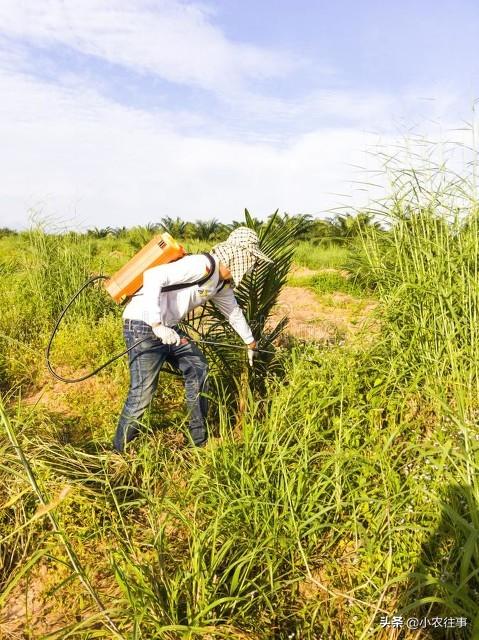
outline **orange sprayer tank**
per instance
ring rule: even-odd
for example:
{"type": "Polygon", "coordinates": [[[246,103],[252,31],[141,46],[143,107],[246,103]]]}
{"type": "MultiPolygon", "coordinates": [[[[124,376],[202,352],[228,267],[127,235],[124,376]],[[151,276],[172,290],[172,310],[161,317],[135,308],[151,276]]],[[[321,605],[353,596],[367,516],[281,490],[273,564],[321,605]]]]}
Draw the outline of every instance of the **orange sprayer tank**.
{"type": "Polygon", "coordinates": [[[143,285],[143,275],[144,271],[155,266],[168,263],[184,256],[186,252],[182,246],[173,239],[171,235],[166,233],[156,236],[129,261],[109,279],[105,281],[104,287],[117,304],[125,302],[127,298],[137,292],[143,285]]]}

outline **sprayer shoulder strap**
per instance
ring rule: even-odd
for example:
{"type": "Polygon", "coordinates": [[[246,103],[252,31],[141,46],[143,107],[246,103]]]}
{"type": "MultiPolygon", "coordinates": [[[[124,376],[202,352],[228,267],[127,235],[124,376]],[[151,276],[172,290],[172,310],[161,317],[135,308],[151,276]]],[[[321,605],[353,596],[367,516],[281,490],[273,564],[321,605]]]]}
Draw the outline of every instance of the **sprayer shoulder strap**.
{"type": "Polygon", "coordinates": [[[204,252],[201,254],[204,255],[208,258],[210,266],[209,272],[204,276],[197,280],[190,282],[172,285],[168,285],[161,288],[161,292],[166,292],[179,290],[193,286],[197,285],[200,286],[204,284],[208,279],[212,277],[215,272],[216,267],[216,263],[213,257],[210,253],[204,252]]]}

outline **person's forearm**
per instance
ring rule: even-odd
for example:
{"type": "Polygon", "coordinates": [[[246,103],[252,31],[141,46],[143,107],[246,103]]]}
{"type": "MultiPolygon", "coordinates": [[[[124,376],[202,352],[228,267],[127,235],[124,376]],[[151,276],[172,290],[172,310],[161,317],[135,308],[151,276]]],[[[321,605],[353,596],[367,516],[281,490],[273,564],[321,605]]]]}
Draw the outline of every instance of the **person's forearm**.
{"type": "Polygon", "coordinates": [[[221,292],[212,299],[213,303],[227,320],[231,326],[247,346],[256,342],[254,337],[241,308],[238,304],[231,289],[226,286],[221,292]]]}
{"type": "Polygon", "coordinates": [[[243,313],[238,306],[233,313],[232,312],[228,318],[228,321],[230,325],[236,332],[241,338],[246,345],[250,345],[255,344],[255,339],[243,313]]]}

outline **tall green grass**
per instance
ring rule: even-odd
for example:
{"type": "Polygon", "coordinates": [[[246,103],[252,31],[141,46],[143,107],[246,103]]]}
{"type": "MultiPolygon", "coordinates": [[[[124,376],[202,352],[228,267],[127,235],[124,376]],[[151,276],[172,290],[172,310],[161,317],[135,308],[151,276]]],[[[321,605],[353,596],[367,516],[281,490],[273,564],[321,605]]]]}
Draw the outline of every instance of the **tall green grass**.
{"type": "Polygon", "coordinates": [[[453,379],[467,386],[471,393],[477,395],[478,363],[479,263],[478,206],[474,203],[460,216],[456,210],[437,206],[435,193],[429,203],[415,206],[410,201],[398,200],[388,212],[390,231],[386,234],[372,230],[363,239],[369,280],[382,300],[392,347],[400,359],[403,370],[421,382],[453,379]]]}
{"type": "MultiPolygon", "coordinates": [[[[136,455],[125,460],[89,454],[50,438],[36,439],[30,428],[17,433],[22,449],[28,452],[39,486],[48,486],[53,496],[66,484],[75,488],[55,509],[59,529],[68,538],[88,577],[100,576],[110,616],[124,637],[149,638],[242,638],[345,638],[376,637],[381,615],[424,608],[424,598],[432,599],[432,614],[478,616],[475,536],[477,487],[462,500],[469,474],[477,474],[477,459],[464,453],[456,429],[466,427],[451,413],[440,419],[440,401],[421,404],[415,389],[402,388],[401,394],[393,394],[395,381],[388,378],[387,362],[377,366],[385,351],[374,349],[365,355],[338,348],[298,350],[285,364],[286,378],[270,384],[267,401],[257,401],[251,394],[245,398],[240,425],[235,425],[234,417],[220,410],[220,444],[205,450],[177,451],[162,433],[148,433],[138,443],[136,455]],[[438,539],[449,555],[437,555],[434,550],[438,539]]],[[[80,623],[71,622],[56,637],[76,637],[97,632],[101,617],[92,610],[80,623]]],[[[35,531],[35,538],[46,543],[60,582],[69,576],[60,570],[63,553],[53,536],[35,531]]],[[[74,582],[60,586],[48,605],[60,607],[63,597],[76,604],[74,582]]],[[[36,508],[33,501],[24,516],[27,524],[36,508]]]]}
{"type": "MultiPolygon", "coordinates": [[[[77,234],[47,234],[42,228],[36,228],[15,239],[15,245],[7,238],[12,253],[3,261],[5,276],[0,282],[0,302],[2,309],[0,320],[0,386],[5,390],[19,383],[36,383],[42,375],[44,351],[53,324],[68,301],[86,280],[95,273],[93,246],[90,241],[77,234]]],[[[99,287],[93,287],[81,295],[70,311],[61,331],[67,338],[62,346],[67,355],[76,344],[72,337],[87,328],[92,339],[97,329],[105,319],[114,317],[119,314],[99,287]]],[[[93,358],[98,354],[95,349],[87,350],[93,358]]]]}
{"type": "MultiPolygon", "coordinates": [[[[130,640],[214,638],[337,640],[394,637],[394,631],[381,629],[380,616],[466,616],[468,627],[426,631],[431,638],[477,638],[479,633],[479,434],[477,426],[477,209],[474,199],[457,215],[453,186],[417,200],[413,188],[392,199],[385,210],[388,231],[365,231],[359,282],[367,282],[379,299],[381,334],[364,348],[297,346],[281,354],[281,377],[264,374],[265,395],[255,394],[244,377],[236,381],[242,393],[234,414],[219,389],[215,395],[217,439],[206,450],[187,450],[178,445],[173,434],[186,427],[173,400],[180,387],[162,382],[161,399],[130,455],[124,458],[103,451],[103,438],[112,428],[112,405],[106,390],[126,382],[120,365],[90,385],[59,395],[67,408],[66,415],[46,407],[9,403],[0,438],[2,488],[0,495],[1,578],[5,605],[38,581],[42,567],[49,567],[44,609],[62,613],[62,620],[49,637],[63,638],[111,637],[110,618],[119,635],[130,640]],[[81,429],[88,421],[92,438],[65,438],[65,429],[81,429]],[[65,539],[79,562],[76,568],[65,550],[65,539]],[[7,438],[12,424],[16,440],[7,438]],[[54,515],[56,532],[47,513],[54,515]],[[33,491],[32,476],[40,491],[33,491]]],[[[75,275],[63,281],[63,295],[103,258],[100,239],[95,241],[98,253],[67,238],[68,248],[53,245],[51,258],[42,254],[52,248],[32,237],[27,246],[31,273],[25,274],[15,257],[6,268],[14,302],[6,328],[13,333],[38,310],[38,332],[23,333],[24,344],[34,350],[59,302],[42,290],[59,263],[75,275]]],[[[101,307],[79,308],[74,345],[66,333],[58,336],[67,364],[87,364],[91,354],[102,355],[102,343],[115,347],[114,317],[101,307]]],[[[23,347],[12,341],[6,360],[7,381],[27,386],[10,359],[24,358],[23,347]]],[[[396,637],[417,638],[419,634],[403,629],[396,637]]],[[[304,266],[320,268],[320,257],[304,266]]],[[[112,244],[104,251],[113,262],[112,244]]]]}
{"type": "Polygon", "coordinates": [[[297,245],[294,258],[294,261],[297,265],[311,269],[332,268],[344,268],[351,254],[351,249],[349,246],[324,244],[314,245],[310,242],[306,241],[300,241],[297,245]]]}

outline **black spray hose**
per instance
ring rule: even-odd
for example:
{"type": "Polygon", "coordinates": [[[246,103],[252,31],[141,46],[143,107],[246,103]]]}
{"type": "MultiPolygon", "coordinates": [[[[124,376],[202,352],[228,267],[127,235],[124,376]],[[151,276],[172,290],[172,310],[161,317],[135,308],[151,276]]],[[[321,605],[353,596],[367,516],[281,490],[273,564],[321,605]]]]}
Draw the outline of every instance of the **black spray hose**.
{"type": "MultiPolygon", "coordinates": [[[[208,344],[218,346],[226,346],[232,348],[244,350],[244,346],[240,345],[236,345],[228,343],[204,340],[195,340],[191,338],[188,338],[188,341],[199,344],[208,344]]],[[[254,351],[261,353],[274,353],[274,351],[262,349],[254,349],[254,351]]]]}
{"type": "MultiPolygon", "coordinates": [[[[65,383],[75,383],[83,381],[92,377],[121,357],[127,354],[137,346],[149,338],[148,336],[138,341],[133,345],[113,357],[91,372],[78,378],[66,378],[57,373],[53,368],[50,361],[50,351],[55,337],[61,323],[68,310],[82,292],[90,285],[97,281],[110,279],[107,275],[99,275],[91,278],[77,291],[62,311],[56,322],[48,343],[45,354],[47,367],[51,374],[58,380],[65,383]]],[[[190,342],[209,344],[220,346],[227,346],[233,348],[245,349],[244,347],[227,343],[216,342],[205,340],[197,340],[189,339],[190,342]]],[[[182,375],[172,371],[164,370],[168,373],[175,375],[182,375]]],[[[258,352],[273,353],[270,351],[257,349],[258,352]]]]}
{"type": "Polygon", "coordinates": [[[61,313],[57,320],[49,340],[46,350],[46,362],[48,369],[53,376],[60,381],[66,383],[75,383],[83,381],[95,375],[100,371],[133,349],[147,338],[143,338],[127,349],[116,355],[91,372],[78,378],[66,378],[57,373],[53,368],[50,361],[50,353],[53,341],[59,328],[59,326],[68,310],[85,288],[99,280],[106,280],[110,277],[102,274],[91,278],[78,290],[68,303],[61,313]]]}

